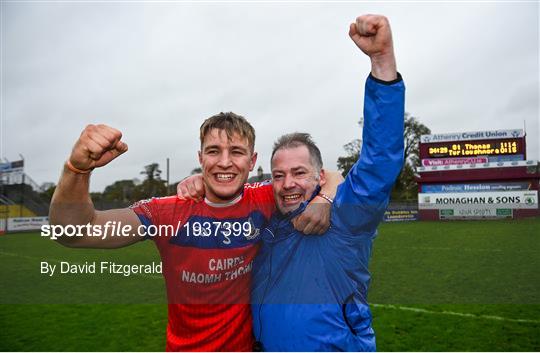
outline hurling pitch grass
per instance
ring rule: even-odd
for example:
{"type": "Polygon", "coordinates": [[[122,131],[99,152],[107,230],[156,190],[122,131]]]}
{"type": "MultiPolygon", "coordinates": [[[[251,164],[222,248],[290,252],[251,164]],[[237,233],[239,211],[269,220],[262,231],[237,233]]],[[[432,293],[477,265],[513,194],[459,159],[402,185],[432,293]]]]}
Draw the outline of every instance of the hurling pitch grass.
{"type": "MultiPolygon", "coordinates": [[[[370,267],[373,276],[369,297],[374,319],[373,325],[377,335],[377,348],[381,351],[540,351],[540,218],[516,221],[424,222],[386,223],[380,226],[370,267]]],[[[130,276],[97,274],[67,274],[50,277],[40,273],[40,261],[82,263],[96,261],[112,261],[122,264],[144,264],[160,260],[153,244],[149,241],[119,250],[94,250],[65,248],[35,233],[21,233],[0,236],[0,351],[164,351],[167,311],[163,279],[154,275],[134,275],[130,276]]]]}

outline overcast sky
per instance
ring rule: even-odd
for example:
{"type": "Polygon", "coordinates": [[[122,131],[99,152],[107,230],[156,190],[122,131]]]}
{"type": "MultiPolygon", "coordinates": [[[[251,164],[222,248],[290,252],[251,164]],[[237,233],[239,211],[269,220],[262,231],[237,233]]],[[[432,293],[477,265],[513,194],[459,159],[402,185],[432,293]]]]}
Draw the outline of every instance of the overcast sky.
{"type": "Polygon", "coordinates": [[[388,16],[392,27],[398,66],[407,86],[406,109],[435,133],[522,128],[527,125],[527,159],[539,159],[539,10],[537,2],[507,3],[334,3],[258,3],[88,2],[5,2],[1,3],[2,91],[0,156],[12,160],[25,159],[27,173],[38,183],[57,182],[62,165],[83,128],[90,123],[104,123],[122,131],[130,150],[109,165],[93,172],[91,190],[99,191],[116,180],[139,177],[144,165],[159,162],[165,175],[165,159],[171,159],[171,182],[181,179],[197,166],[198,128],[205,118],[221,111],[233,111],[248,118],[257,131],[258,163],[267,173],[272,142],[281,134],[294,131],[309,131],[322,149],[325,167],[336,170],[336,159],[344,154],[343,145],[361,135],[358,121],[362,114],[364,83],[370,69],[369,61],[348,37],[348,24],[362,13],[379,13],[388,16]]]}

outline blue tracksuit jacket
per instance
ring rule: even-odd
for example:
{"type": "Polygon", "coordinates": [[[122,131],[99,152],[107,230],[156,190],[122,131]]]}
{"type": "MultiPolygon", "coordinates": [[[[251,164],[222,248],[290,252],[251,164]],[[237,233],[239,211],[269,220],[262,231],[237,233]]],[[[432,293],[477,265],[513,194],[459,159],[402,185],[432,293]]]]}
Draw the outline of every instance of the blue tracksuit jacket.
{"type": "Polygon", "coordinates": [[[359,160],[350,171],[345,180],[338,188],[332,209],[330,229],[322,236],[306,236],[294,230],[290,220],[305,208],[306,202],[299,209],[285,216],[274,214],[269,225],[262,233],[263,244],[253,266],[252,311],[255,338],[261,342],[265,351],[375,351],[375,340],[367,298],[370,276],[368,265],[376,229],[384,214],[392,187],[403,165],[404,84],[400,77],[391,83],[379,81],[370,75],[365,88],[363,145],[359,160]]]}

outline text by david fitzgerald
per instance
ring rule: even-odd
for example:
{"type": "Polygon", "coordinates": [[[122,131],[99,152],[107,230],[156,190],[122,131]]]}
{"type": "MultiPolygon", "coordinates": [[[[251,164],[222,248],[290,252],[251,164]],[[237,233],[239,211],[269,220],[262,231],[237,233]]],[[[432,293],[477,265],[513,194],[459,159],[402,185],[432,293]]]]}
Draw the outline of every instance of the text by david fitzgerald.
{"type": "Polygon", "coordinates": [[[71,262],[62,261],[58,263],[40,262],[40,268],[41,274],[46,274],[49,276],[53,276],[57,274],[119,274],[127,277],[133,274],[162,274],[162,262],[153,262],[149,264],[118,264],[114,262],[103,261],[99,262],[69,263],[71,262]]]}

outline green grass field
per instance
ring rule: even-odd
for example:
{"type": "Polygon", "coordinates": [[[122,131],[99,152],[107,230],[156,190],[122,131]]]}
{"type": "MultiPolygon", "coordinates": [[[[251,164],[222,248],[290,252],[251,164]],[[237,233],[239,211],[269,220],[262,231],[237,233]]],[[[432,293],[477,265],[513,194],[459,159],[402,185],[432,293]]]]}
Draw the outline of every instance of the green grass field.
{"type": "MultiPolygon", "coordinates": [[[[379,351],[540,351],[540,219],[514,221],[434,222],[386,223],[381,226],[374,247],[374,255],[370,266],[373,276],[370,294],[379,351]]],[[[40,261],[70,261],[79,263],[98,261],[145,264],[158,260],[158,255],[151,241],[115,251],[70,249],[62,247],[36,233],[0,235],[0,274],[2,286],[0,293],[0,350],[7,351],[159,351],[164,349],[167,316],[163,281],[159,276],[139,275],[124,277],[117,275],[65,275],[49,277],[40,273],[40,261]]]]}

